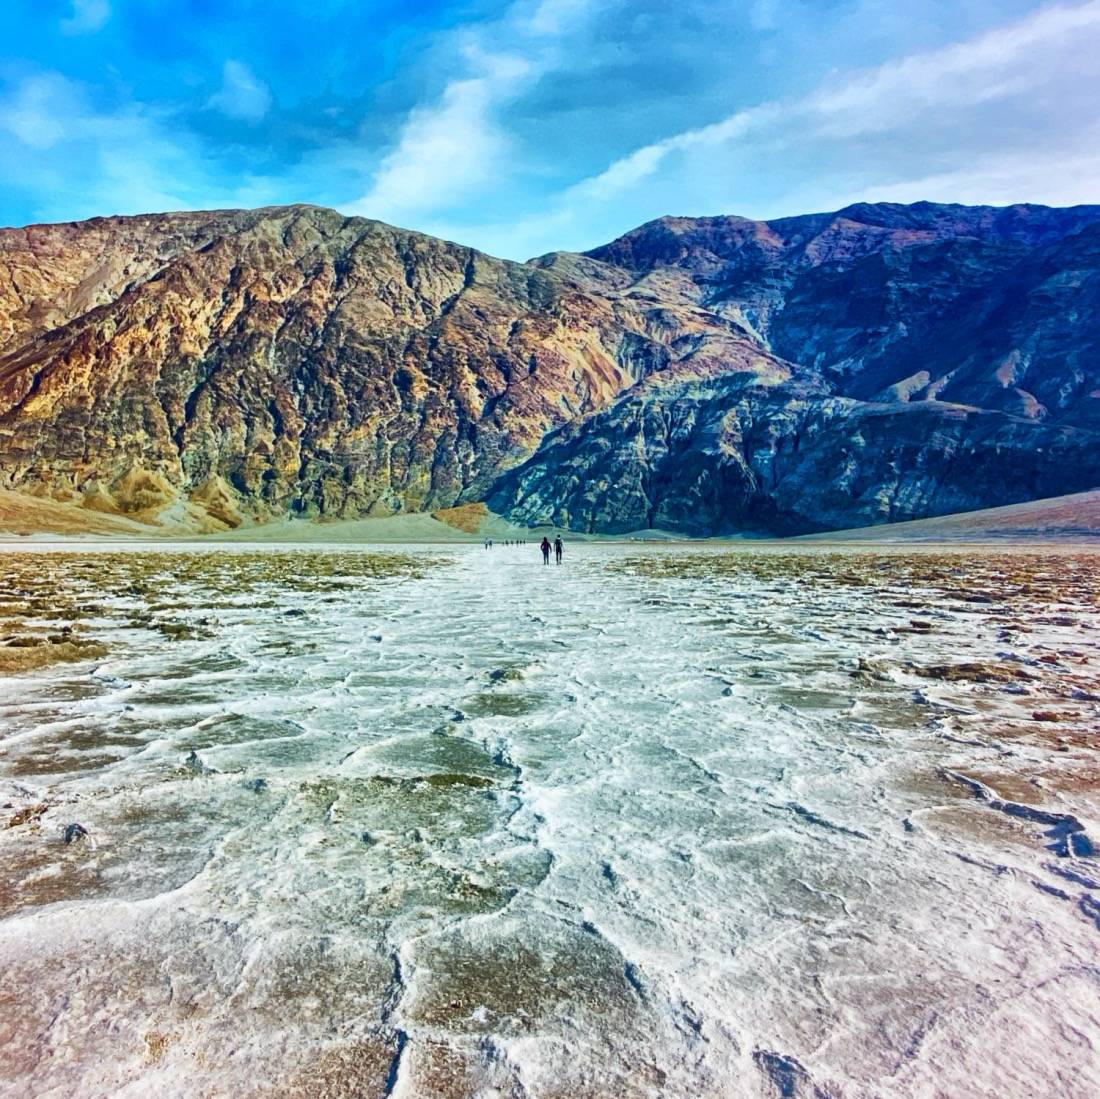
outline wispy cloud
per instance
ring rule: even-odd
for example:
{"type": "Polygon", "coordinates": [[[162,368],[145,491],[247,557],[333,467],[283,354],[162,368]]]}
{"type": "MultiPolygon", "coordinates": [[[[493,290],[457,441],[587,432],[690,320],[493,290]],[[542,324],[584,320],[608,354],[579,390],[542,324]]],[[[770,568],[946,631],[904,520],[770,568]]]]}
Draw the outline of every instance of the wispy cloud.
{"type": "Polygon", "coordinates": [[[47,72],[28,77],[19,82],[5,99],[0,100],[0,130],[6,131],[25,147],[34,150],[46,150],[64,140],[81,114],[81,99],[74,85],[60,74],[47,72]]]}
{"type": "MultiPolygon", "coordinates": [[[[703,153],[734,146],[745,139],[762,138],[773,148],[817,140],[848,141],[886,133],[912,143],[928,135],[929,123],[942,130],[946,121],[939,113],[947,108],[973,115],[984,105],[1038,93],[1060,84],[1064,75],[1076,83],[1080,71],[1064,68],[1067,54],[1090,57],[1100,45],[1100,1],[1076,7],[1056,7],[964,43],[910,57],[830,82],[807,97],[788,103],[773,103],[741,111],[710,125],[678,133],[638,149],[570,190],[578,198],[605,201],[653,176],[673,155],[703,153]]],[[[963,145],[958,152],[969,157],[975,150],[963,145]]],[[[1092,81],[1092,91],[1100,91],[1099,76],[1092,81]]]]}
{"type": "Polygon", "coordinates": [[[60,27],[63,34],[76,35],[92,33],[104,27],[110,18],[112,10],[109,0],[72,0],[70,16],[61,20],[60,27]]]}
{"type": "Polygon", "coordinates": [[[221,87],[208,101],[208,106],[233,119],[250,122],[257,122],[266,115],[271,107],[272,97],[269,87],[251,71],[247,65],[235,60],[226,60],[223,67],[223,78],[221,87]]]}
{"type": "Polygon", "coordinates": [[[509,7],[500,19],[462,29],[456,37],[462,72],[450,80],[436,99],[413,107],[402,127],[395,146],[383,157],[366,194],[343,208],[375,218],[405,222],[412,218],[430,218],[456,206],[509,175],[510,139],[500,117],[501,111],[553,65],[556,39],[593,9],[593,0],[544,0],[534,5],[522,1],[509,7]],[[511,48],[500,49],[498,42],[507,42],[511,48]]]}
{"type": "Polygon", "coordinates": [[[34,216],[47,220],[63,220],[105,213],[131,213],[181,209],[193,204],[196,149],[171,137],[167,121],[129,102],[111,111],[94,106],[85,87],[51,71],[22,79],[0,103],[0,147],[7,144],[11,155],[0,157],[0,187],[18,186],[31,189],[39,197],[34,216]]]}
{"type": "Polygon", "coordinates": [[[496,58],[490,63],[482,63],[482,75],[449,82],[436,104],[414,108],[404,124],[396,147],[383,158],[369,192],[351,206],[353,210],[378,219],[399,221],[462,202],[502,166],[508,143],[493,114],[498,104],[528,72],[528,65],[520,59],[496,58]]]}

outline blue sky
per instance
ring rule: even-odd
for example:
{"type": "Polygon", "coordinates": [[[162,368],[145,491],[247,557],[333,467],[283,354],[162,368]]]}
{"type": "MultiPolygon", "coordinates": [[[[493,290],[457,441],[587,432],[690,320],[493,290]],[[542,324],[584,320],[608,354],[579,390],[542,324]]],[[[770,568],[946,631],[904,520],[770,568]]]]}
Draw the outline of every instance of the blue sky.
{"type": "Polygon", "coordinates": [[[1059,4],[1011,0],[482,0],[309,0],[5,0],[0,11],[0,223],[10,225],[159,210],[312,202],[445,236],[512,258],[595,246],[654,216],[729,213],[763,217],[830,209],[858,200],[1075,203],[1100,202],[1100,0],[1059,4]]]}

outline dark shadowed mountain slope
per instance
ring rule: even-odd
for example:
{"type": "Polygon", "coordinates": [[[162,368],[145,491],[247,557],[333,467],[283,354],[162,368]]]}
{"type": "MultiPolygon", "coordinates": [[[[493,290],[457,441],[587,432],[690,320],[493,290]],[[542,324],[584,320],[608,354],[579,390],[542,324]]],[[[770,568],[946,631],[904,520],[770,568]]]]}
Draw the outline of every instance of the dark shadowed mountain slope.
{"type": "Polygon", "coordinates": [[[638,519],[696,533],[749,529],[794,532],[910,519],[1085,489],[1100,484],[1096,431],[1100,422],[1100,206],[1061,210],[1025,206],[1002,209],[922,205],[857,206],[836,213],[761,223],[740,218],[660,219],[582,257],[555,254],[534,261],[548,269],[563,269],[617,297],[693,301],[740,325],[792,370],[779,387],[728,376],[692,385],[667,385],[660,377],[644,382],[614,407],[555,432],[535,457],[499,482],[491,502],[518,517],[594,529],[633,529],[638,519]]]}
{"type": "Polygon", "coordinates": [[[836,213],[758,223],[737,218],[665,219],[646,225],[588,256],[629,270],[634,285],[644,285],[673,268],[689,275],[697,302],[750,328],[776,355],[828,380],[837,392],[863,399],[909,400],[932,397],[1039,418],[1095,423],[1100,305],[1100,206],[1062,210],[1029,206],[998,208],[922,205],[860,205],[836,213]]]}
{"type": "Polygon", "coordinates": [[[497,480],[489,505],[525,524],[552,524],[583,531],[626,532],[652,527],[700,536],[742,532],[793,534],[908,520],[991,506],[992,501],[1028,500],[1091,488],[1100,482],[1100,456],[1094,431],[1037,423],[994,412],[937,402],[863,402],[791,382],[770,388],[727,375],[696,382],[651,380],[638,386],[610,408],[575,421],[553,433],[529,461],[497,480]]]}

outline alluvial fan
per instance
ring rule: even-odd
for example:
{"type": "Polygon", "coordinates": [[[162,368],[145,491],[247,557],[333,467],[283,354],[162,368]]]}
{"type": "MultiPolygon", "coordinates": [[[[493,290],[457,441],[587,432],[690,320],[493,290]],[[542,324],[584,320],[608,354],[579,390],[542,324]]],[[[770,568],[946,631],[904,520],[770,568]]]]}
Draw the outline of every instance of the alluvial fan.
{"type": "Polygon", "coordinates": [[[1100,554],[1083,550],[740,548],[567,545],[564,564],[544,567],[534,546],[403,550],[202,548],[5,552],[0,607],[0,1095],[684,1097],[1094,1095],[1100,1092],[1100,815],[1096,731],[1100,714],[1100,554]]]}

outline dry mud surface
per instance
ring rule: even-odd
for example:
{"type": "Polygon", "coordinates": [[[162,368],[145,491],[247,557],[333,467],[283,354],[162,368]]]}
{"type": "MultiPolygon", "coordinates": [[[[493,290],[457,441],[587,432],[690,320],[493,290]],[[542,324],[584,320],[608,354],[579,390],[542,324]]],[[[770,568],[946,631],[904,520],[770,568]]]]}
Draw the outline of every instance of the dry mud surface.
{"type": "Polygon", "coordinates": [[[1083,549],[649,548],[569,544],[564,566],[543,568],[535,545],[404,549],[200,547],[5,551],[0,567],[0,1096],[343,1096],[652,1097],[1093,1096],[1100,1093],[1100,789],[1096,754],[1100,706],[1100,553],[1083,549]]]}

